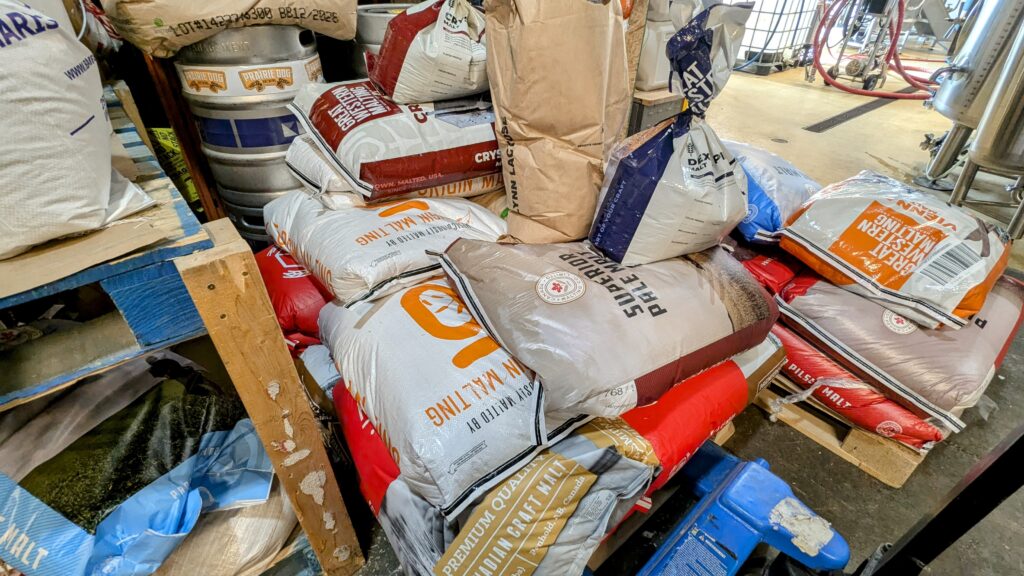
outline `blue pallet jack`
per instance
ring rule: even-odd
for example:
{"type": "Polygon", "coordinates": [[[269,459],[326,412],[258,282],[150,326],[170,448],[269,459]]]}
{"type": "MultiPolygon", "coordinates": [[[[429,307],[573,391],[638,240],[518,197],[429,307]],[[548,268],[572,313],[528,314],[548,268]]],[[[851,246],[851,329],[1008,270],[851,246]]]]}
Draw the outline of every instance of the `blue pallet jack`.
{"type": "Polygon", "coordinates": [[[796,498],[788,484],[770,472],[768,463],[762,459],[744,461],[707,441],[680,471],[678,481],[699,500],[689,510],[685,518],[673,528],[665,541],[637,574],[641,576],[735,576],[760,543],[767,544],[808,568],[816,570],[842,570],[850,559],[850,549],[845,540],[824,520],[796,498]]]}

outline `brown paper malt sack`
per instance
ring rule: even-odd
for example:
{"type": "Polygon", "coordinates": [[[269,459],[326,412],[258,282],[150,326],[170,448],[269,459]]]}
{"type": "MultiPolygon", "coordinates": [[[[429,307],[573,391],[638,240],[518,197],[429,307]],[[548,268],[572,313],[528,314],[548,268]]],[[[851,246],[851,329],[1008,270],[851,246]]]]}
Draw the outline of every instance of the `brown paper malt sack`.
{"type": "Polygon", "coordinates": [[[627,119],[632,93],[628,78],[625,39],[626,17],[619,1],[562,0],[556,3],[537,0],[486,0],[485,7],[487,22],[487,66],[509,206],[509,235],[527,243],[563,242],[583,238],[589,231],[603,179],[603,164],[627,119]]]}

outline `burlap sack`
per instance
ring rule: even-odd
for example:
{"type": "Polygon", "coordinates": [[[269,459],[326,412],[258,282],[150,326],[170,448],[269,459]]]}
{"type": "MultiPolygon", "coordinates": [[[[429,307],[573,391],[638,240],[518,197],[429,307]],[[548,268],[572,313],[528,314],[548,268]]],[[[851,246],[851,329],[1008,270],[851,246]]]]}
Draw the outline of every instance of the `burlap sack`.
{"type": "Polygon", "coordinates": [[[487,65],[509,205],[509,235],[528,243],[565,242],[585,237],[589,231],[603,179],[603,164],[627,119],[632,92],[628,77],[625,44],[625,18],[618,0],[603,3],[580,0],[545,2],[538,0],[486,0],[485,5],[488,44],[487,65]]]}
{"type": "Polygon", "coordinates": [[[349,40],[355,37],[357,0],[206,0],[202,2],[182,2],[178,0],[101,0],[103,8],[119,33],[143,51],[157,57],[172,57],[179,49],[210,37],[224,29],[260,25],[297,25],[342,40],[349,40]]]}

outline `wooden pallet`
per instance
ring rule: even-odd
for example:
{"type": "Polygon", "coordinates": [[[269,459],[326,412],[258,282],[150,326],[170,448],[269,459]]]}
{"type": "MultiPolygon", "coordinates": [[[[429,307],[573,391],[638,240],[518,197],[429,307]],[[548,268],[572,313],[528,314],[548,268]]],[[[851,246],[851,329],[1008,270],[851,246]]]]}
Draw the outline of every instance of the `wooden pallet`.
{"type": "Polygon", "coordinates": [[[627,132],[631,135],[648,128],[664,120],[680,113],[683,99],[681,95],[664,88],[659,90],[647,91],[638,90],[634,91],[629,122],[627,132]]]}
{"type": "Polygon", "coordinates": [[[121,148],[120,159],[130,164],[121,170],[132,175],[134,182],[151,196],[157,205],[106,228],[80,237],[47,243],[15,258],[0,261],[0,311],[93,284],[111,299],[117,309],[71,329],[39,338],[0,355],[0,373],[6,374],[0,385],[0,412],[67,387],[88,375],[97,374],[146,353],[205,333],[202,321],[174,265],[172,259],[213,247],[213,243],[148,149],[116,99],[111,97],[106,104],[121,148]]]}
{"type": "MultiPolygon", "coordinates": [[[[917,467],[926,456],[893,440],[857,428],[812,398],[807,401],[797,404],[784,404],[776,418],[798,431],[808,438],[890,487],[899,488],[903,486],[917,467]]],[[[771,415],[771,402],[801,390],[783,376],[779,376],[757,396],[755,403],[771,415]]]]}

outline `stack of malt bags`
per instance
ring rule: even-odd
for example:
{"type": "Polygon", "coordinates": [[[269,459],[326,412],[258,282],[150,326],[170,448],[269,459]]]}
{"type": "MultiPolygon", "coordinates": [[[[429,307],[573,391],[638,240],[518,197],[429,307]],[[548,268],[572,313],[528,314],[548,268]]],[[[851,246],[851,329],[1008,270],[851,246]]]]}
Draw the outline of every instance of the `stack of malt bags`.
{"type": "Polygon", "coordinates": [[[461,574],[515,568],[526,574],[579,573],[602,538],[648,494],[665,483],[698,447],[747,405],[782,366],[785,352],[769,332],[778,315],[775,303],[738,261],[717,245],[747,214],[746,179],[735,159],[704,121],[704,111],[729,76],[750,6],[718,6],[696,15],[668,48],[677,65],[676,88],[688,98],[689,109],[656,130],[619,143],[631,99],[626,68],[625,31],[628,14],[620,3],[486,1],[484,12],[455,0],[421,3],[393,19],[379,55],[369,61],[370,80],[307,87],[293,105],[310,138],[293,142],[288,161],[309,187],[266,205],[267,233],[327,290],[332,298],[319,312],[319,338],[330,350],[342,382],[332,392],[361,480],[361,487],[409,574],[461,574]],[[596,236],[595,214],[609,235],[627,227],[631,193],[618,185],[633,171],[648,175],[646,227],[625,259],[596,236]],[[508,207],[492,211],[458,197],[497,188],[508,207]],[[647,144],[660,147],[660,163],[637,167],[632,150],[647,144]],[[478,79],[477,43],[485,55],[486,77],[478,79]],[[435,46],[470,50],[460,59],[435,46]],[[490,98],[465,98],[490,86],[490,98]]]}

